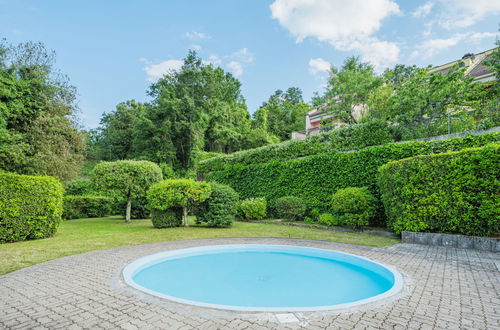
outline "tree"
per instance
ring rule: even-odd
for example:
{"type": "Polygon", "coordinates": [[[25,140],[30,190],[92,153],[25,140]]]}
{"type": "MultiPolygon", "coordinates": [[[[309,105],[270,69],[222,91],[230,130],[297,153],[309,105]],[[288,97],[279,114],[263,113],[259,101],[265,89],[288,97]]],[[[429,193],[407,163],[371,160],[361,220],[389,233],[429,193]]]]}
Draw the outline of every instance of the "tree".
{"type": "Polygon", "coordinates": [[[159,166],[151,162],[145,161],[122,160],[113,162],[102,162],[96,165],[93,171],[93,179],[98,187],[104,191],[111,191],[111,193],[126,199],[127,203],[125,221],[131,222],[131,209],[132,201],[145,196],[147,191],[153,184],[162,180],[162,172],[159,166]]]}
{"type": "Polygon", "coordinates": [[[258,127],[265,129],[268,133],[276,136],[283,140],[287,140],[291,138],[291,132],[305,129],[305,115],[312,107],[303,102],[302,92],[299,88],[291,87],[285,92],[278,90],[255,112],[254,117],[258,127]]]}
{"type": "Polygon", "coordinates": [[[23,174],[43,174],[56,176],[65,180],[70,179],[76,175],[83,160],[86,147],[84,141],[84,135],[75,119],[76,110],[76,89],[68,83],[68,79],[53,68],[55,60],[55,53],[49,51],[40,43],[29,42],[20,44],[16,46],[8,45],[4,40],[0,45],[0,167],[5,170],[12,171],[23,174]]]}
{"type": "Polygon", "coordinates": [[[187,213],[188,207],[204,201],[210,197],[211,189],[209,183],[196,181],[189,179],[172,179],[170,180],[164,180],[153,185],[148,192],[148,199],[151,207],[157,210],[166,211],[171,208],[180,207],[183,209],[183,221],[185,227],[189,226],[187,213]]]}
{"type": "Polygon", "coordinates": [[[332,66],[325,95],[329,111],[346,123],[352,124],[357,122],[365,113],[357,114],[356,106],[364,108],[368,101],[371,92],[383,84],[383,80],[379,77],[375,75],[373,66],[367,63],[360,62],[358,57],[348,57],[344,62],[341,68],[338,69],[332,66]]]}

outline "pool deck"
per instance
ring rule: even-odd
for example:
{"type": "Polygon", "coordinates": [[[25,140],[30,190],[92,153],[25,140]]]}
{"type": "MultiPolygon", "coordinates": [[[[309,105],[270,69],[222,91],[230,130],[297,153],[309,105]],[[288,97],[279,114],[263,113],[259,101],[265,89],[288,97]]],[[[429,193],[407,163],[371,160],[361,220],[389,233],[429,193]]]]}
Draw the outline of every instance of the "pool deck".
{"type": "Polygon", "coordinates": [[[0,329],[227,329],[431,329],[500,329],[500,268],[500,253],[406,244],[399,244],[380,248],[313,240],[270,238],[225,238],[166,242],[116,248],[86,253],[62,258],[25,268],[0,277],[0,329]],[[261,312],[234,312],[184,305],[148,295],[125,285],[121,277],[121,271],[126,264],[140,257],[167,250],[208,245],[233,244],[274,244],[303,246],[336,250],[361,256],[392,266],[400,271],[404,278],[404,290],[397,295],[380,302],[340,311],[279,313],[261,312]]]}

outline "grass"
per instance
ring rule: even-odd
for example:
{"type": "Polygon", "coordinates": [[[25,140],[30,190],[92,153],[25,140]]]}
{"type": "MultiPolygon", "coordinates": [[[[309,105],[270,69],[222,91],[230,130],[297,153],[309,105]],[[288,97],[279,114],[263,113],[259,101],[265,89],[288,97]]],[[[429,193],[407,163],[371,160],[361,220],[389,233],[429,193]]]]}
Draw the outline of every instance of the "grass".
{"type": "Polygon", "coordinates": [[[66,221],[62,223],[56,235],[51,238],[11,243],[0,244],[0,275],[28,266],[65,256],[97,250],[122,246],[156,242],[208,238],[239,237],[277,237],[314,239],[374,246],[384,246],[394,244],[399,240],[366,234],[339,232],[319,229],[284,226],[270,224],[235,222],[231,228],[208,228],[204,226],[194,226],[183,228],[156,229],[152,227],[150,220],[133,220],[131,224],[127,224],[119,217],[107,217],[105,218],[82,219],[66,221]]]}

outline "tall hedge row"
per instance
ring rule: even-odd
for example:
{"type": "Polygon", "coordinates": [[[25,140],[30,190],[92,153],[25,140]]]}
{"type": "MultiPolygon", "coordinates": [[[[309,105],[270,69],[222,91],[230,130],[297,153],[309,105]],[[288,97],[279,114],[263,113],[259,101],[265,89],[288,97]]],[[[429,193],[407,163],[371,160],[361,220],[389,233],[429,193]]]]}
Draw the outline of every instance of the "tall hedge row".
{"type": "MultiPolygon", "coordinates": [[[[283,161],[330,152],[342,152],[354,150],[359,150],[367,147],[380,145],[399,140],[398,136],[397,127],[389,127],[386,122],[378,121],[372,121],[370,122],[347,126],[327,132],[309,136],[308,138],[301,140],[292,140],[277,144],[253,149],[246,150],[227,155],[212,158],[202,161],[198,165],[198,171],[202,173],[214,171],[223,170],[227,165],[245,164],[266,163],[272,161],[283,161]]],[[[482,135],[482,139],[493,142],[498,140],[500,133],[496,132],[482,135]]]]}
{"type": "MultiPolygon", "coordinates": [[[[291,195],[303,197],[310,207],[316,207],[323,211],[328,211],[330,207],[331,197],[338,189],[349,187],[361,187],[366,186],[377,198],[379,194],[376,177],[379,167],[391,161],[418,155],[460,150],[464,148],[482,146],[492,141],[498,141],[500,137],[498,133],[481,135],[472,135],[460,138],[426,142],[391,143],[379,146],[369,147],[358,151],[346,153],[326,153],[294,160],[284,161],[273,161],[269,163],[257,164],[236,164],[226,165],[224,170],[208,172],[204,174],[207,180],[228,184],[239,193],[242,199],[253,197],[266,197],[271,215],[275,215],[273,206],[279,197],[291,195]]],[[[381,204],[379,203],[375,223],[382,224],[385,218],[381,204]]]]}
{"type": "Polygon", "coordinates": [[[61,221],[61,217],[63,210],[63,188],[61,183],[55,178],[46,176],[30,176],[4,172],[0,174],[0,242],[9,242],[50,237],[57,231],[58,226],[61,221]]]}
{"type": "Polygon", "coordinates": [[[379,171],[379,181],[381,196],[387,216],[387,225],[397,233],[407,230],[412,231],[450,232],[471,235],[489,236],[500,232],[500,144],[494,144],[483,147],[432,155],[419,156],[392,162],[382,166],[379,171]]]}

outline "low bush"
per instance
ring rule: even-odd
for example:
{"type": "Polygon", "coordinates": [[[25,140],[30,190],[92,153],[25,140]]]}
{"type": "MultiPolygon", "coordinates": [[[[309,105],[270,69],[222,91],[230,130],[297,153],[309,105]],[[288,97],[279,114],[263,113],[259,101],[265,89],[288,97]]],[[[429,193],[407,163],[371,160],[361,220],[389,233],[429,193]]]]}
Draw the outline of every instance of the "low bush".
{"type": "Polygon", "coordinates": [[[329,226],[337,226],[341,225],[339,218],[329,213],[324,213],[319,216],[319,222],[324,225],[329,226]]]}
{"type": "Polygon", "coordinates": [[[388,219],[388,227],[398,233],[405,231],[422,231],[459,233],[469,235],[487,236],[497,234],[500,230],[500,170],[499,143],[479,148],[466,149],[461,151],[414,157],[388,163],[380,168],[378,180],[382,199],[388,219]]]}
{"type": "Polygon", "coordinates": [[[4,172],[0,172],[0,242],[9,242],[50,237],[55,234],[60,223],[63,210],[63,188],[61,183],[55,178],[46,176],[30,176],[4,172]]]}
{"type": "Polygon", "coordinates": [[[111,209],[113,200],[111,198],[103,196],[89,195],[76,196],[66,195],[64,197],[63,210],[63,218],[68,219],[89,218],[106,216],[111,214],[111,209]]]}
{"type": "MultiPolygon", "coordinates": [[[[253,164],[248,165],[242,164],[227,165],[223,170],[205,173],[205,179],[230,185],[243,199],[255,197],[264,197],[270,205],[274,206],[278,198],[291,195],[302,197],[310,208],[318,208],[322,212],[330,212],[331,196],[339,189],[350,187],[367,187],[374,196],[378,198],[379,194],[377,183],[377,176],[378,168],[388,162],[418,155],[460,150],[464,148],[485,145],[500,138],[500,133],[490,133],[482,135],[470,135],[465,137],[426,142],[417,141],[401,143],[391,143],[379,146],[369,147],[355,152],[339,153],[325,153],[318,155],[286,161],[274,161],[269,163],[253,164]]],[[[382,204],[377,201],[377,216],[371,225],[385,226],[385,217],[382,204]]],[[[269,209],[269,215],[274,216],[274,209],[269,209]]]]}
{"type": "Polygon", "coordinates": [[[183,217],[183,211],[182,207],[174,207],[163,210],[155,209],[152,210],[151,217],[152,223],[155,228],[168,228],[177,227],[181,226],[183,217]]]}
{"type": "Polygon", "coordinates": [[[250,198],[244,200],[239,203],[238,210],[238,214],[242,219],[249,220],[260,220],[266,218],[267,208],[267,203],[265,198],[250,198]]]}
{"type": "Polygon", "coordinates": [[[284,219],[294,221],[303,219],[307,209],[306,203],[302,199],[298,197],[292,196],[287,196],[277,199],[275,204],[275,208],[278,216],[284,219]]]}
{"type": "Polygon", "coordinates": [[[230,186],[214,183],[210,183],[211,189],[210,197],[204,201],[199,206],[195,207],[196,223],[205,223],[210,227],[226,227],[232,225],[237,212],[239,197],[237,193],[230,186]]]}
{"type": "Polygon", "coordinates": [[[347,225],[355,229],[362,229],[362,227],[369,225],[371,219],[375,216],[376,208],[376,200],[366,187],[347,187],[349,188],[339,189],[332,197],[332,209],[334,213],[339,219],[340,223],[347,225]]]}

